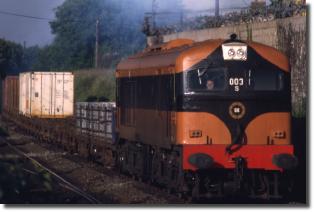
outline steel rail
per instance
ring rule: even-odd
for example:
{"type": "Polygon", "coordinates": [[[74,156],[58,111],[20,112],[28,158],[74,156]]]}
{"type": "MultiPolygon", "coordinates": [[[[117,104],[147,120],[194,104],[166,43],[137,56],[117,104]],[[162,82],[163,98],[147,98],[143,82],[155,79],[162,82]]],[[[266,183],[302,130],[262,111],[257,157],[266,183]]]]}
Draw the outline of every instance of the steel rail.
{"type": "Polygon", "coordinates": [[[82,190],[65,179],[35,159],[31,157],[25,153],[21,150],[14,146],[4,139],[5,138],[0,137],[0,140],[8,145],[8,147],[9,147],[21,155],[22,155],[40,167],[44,170],[48,172],[55,177],[64,183],[65,186],[61,186],[70,190],[83,197],[91,203],[94,204],[101,204],[101,201],[100,201],[89,194],[82,190]]]}

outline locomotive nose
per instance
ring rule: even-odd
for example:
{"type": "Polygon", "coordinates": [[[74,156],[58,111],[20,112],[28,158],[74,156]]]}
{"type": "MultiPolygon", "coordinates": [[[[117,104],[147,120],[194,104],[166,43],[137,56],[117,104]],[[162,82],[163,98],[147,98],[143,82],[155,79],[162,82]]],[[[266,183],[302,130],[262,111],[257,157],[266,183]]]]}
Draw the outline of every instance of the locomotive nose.
{"type": "Polygon", "coordinates": [[[275,154],[272,159],[272,163],[278,167],[283,169],[286,170],[291,170],[296,168],[298,164],[298,159],[294,156],[290,154],[275,154]]]}

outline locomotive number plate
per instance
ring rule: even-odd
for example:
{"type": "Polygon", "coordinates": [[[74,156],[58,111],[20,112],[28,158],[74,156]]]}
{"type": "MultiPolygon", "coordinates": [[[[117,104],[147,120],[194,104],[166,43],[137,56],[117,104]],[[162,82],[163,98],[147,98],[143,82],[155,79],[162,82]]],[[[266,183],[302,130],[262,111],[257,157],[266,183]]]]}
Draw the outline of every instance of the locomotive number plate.
{"type": "Polygon", "coordinates": [[[239,92],[241,87],[244,85],[244,79],[242,78],[230,78],[229,81],[229,85],[233,87],[234,87],[234,91],[237,92],[239,92]]]}

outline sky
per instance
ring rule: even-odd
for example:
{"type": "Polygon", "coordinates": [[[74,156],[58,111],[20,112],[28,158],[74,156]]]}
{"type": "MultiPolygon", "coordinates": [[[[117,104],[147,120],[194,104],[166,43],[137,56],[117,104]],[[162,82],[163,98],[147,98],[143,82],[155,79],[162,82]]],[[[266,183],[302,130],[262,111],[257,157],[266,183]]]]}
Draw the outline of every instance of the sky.
{"type": "MultiPolygon", "coordinates": [[[[48,20],[42,20],[32,19],[3,14],[2,12],[7,12],[21,14],[30,16],[41,17],[50,19],[54,19],[54,9],[58,6],[62,4],[65,0],[0,0],[0,38],[17,42],[22,44],[25,42],[27,46],[37,45],[42,46],[49,44],[53,41],[53,36],[51,32],[48,20]]],[[[183,0],[183,5],[190,10],[204,10],[214,8],[215,0],[183,0]]],[[[248,5],[252,0],[220,0],[220,7],[242,7],[248,5]]],[[[166,2],[169,0],[157,0],[166,2]]],[[[150,0],[142,0],[145,1],[152,1],[150,0]]]]}
{"type": "Polygon", "coordinates": [[[65,0],[0,0],[0,38],[4,38],[7,40],[11,40],[23,44],[24,40],[26,42],[26,46],[38,45],[42,46],[48,44],[53,40],[53,36],[50,31],[49,20],[40,20],[18,17],[10,15],[1,14],[1,11],[21,14],[52,19],[54,18],[54,14],[53,9],[59,5],[65,0]]]}

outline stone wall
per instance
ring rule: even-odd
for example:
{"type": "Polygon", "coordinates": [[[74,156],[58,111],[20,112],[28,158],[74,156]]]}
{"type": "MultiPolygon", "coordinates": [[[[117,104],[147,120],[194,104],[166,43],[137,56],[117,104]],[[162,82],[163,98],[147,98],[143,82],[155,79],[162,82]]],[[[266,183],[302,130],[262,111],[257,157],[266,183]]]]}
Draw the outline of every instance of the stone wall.
{"type": "Polygon", "coordinates": [[[291,67],[291,80],[292,98],[293,110],[294,114],[298,116],[304,116],[306,112],[306,106],[308,91],[308,62],[307,58],[308,54],[308,37],[306,20],[305,16],[301,18],[295,19],[291,21],[287,20],[283,20],[277,23],[277,44],[276,48],[286,53],[289,58],[291,67]]]}
{"type": "MultiPolygon", "coordinates": [[[[225,39],[229,38],[230,34],[236,33],[241,40],[251,40],[272,46],[282,51],[290,58],[292,82],[292,95],[293,113],[297,116],[304,116],[306,109],[307,87],[308,83],[307,60],[307,21],[305,16],[296,16],[288,18],[273,20],[274,21],[252,23],[225,27],[206,29],[194,31],[189,31],[166,35],[163,36],[163,41],[166,42],[178,38],[189,38],[197,41],[201,41],[209,39],[215,39],[220,38],[225,39]]],[[[152,38],[148,38],[149,43],[152,38]]]]}

